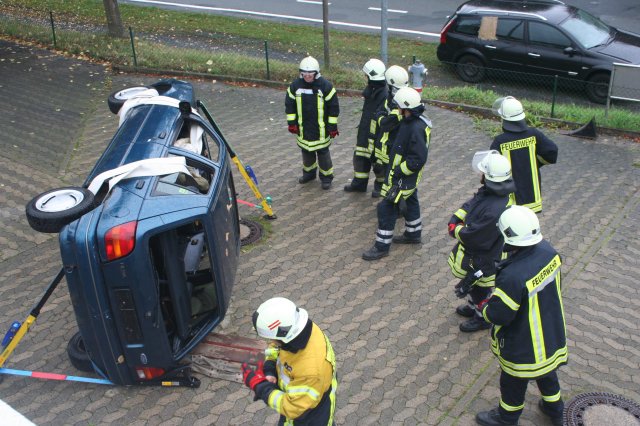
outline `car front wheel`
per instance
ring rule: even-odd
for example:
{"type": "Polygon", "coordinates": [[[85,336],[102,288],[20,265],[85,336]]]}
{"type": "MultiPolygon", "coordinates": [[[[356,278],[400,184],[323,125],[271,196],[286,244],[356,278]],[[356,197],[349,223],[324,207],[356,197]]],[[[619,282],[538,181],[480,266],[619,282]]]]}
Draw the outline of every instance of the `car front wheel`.
{"type": "Polygon", "coordinates": [[[475,55],[467,54],[460,57],[456,64],[456,71],[460,78],[464,81],[472,83],[476,83],[482,81],[486,75],[486,71],[483,63],[481,59],[475,55]]]}
{"type": "Polygon", "coordinates": [[[95,198],[93,193],[86,188],[78,187],[66,187],[48,191],[33,198],[26,206],[26,213],[27,219],[31,227],[38,232],[49,233],[54,233],[58,232],[67,224],[72,222],[91,210],[95,207],[95,198]]]}
{"type": "Polygon", "coordinates": [[[610,75],[605,73],[598,73],[588,78],[585,84],[585,88],[587,96],[592,102],[601,104],[605,104],[607,100],[609,89],[610,75]]]}
{"type": "Polygon", "coordinates": [[[68,356],[73,366],[80,371],[87,372],[93,372],[94,370],[92,363],[86,351],[83,340],[81,334],[78,332],[74,334],[68,343],[67,350],[68,356]]]}

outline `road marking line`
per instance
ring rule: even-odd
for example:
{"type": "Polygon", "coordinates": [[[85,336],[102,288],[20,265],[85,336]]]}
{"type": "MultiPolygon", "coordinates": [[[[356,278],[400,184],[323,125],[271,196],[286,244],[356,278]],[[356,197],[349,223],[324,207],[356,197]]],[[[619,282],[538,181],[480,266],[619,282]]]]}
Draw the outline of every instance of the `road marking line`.
{"type": "MultiPolygon", "coordinates": [[[[304,0],[295,0],[300,3],[304,3],[313,4],[322,5],[323,3],[322,1],[304,0]]],[[[328,5],[329,5],[333,4],[329,2],[328,5]]]]}
{"type": "MultiPolygon", "coordinates": [[[[398,13],[406,14],[409,11],[403,10],[387,9],[387,12],[398,13]]],[[[374,11],[381,11],[381,8],[374,7],[370,7],[367,9],[374,11]]],[[[297,0],[299,1],[301,0],[297,0]]]]}
{"type": "MultiPolygon", "coordinates": [[[[318,23],[322,23],[323,19],[319,19],[288,15],[261,12],[224,8],[182,4],[164,1],[152,0],[124,0],[123,3],[141,3],[154,4],[178,7],[190,9],[207,10],[245,14],[268,17],[280,18],[318,23]]],[[[437,33],[426,32],[396,28],[387,28],[389,32],[420,35],[439,38],[441,34],[437,33]]],[[[367,29],[380,30],[380,26],[367,25],[337,21],[328,21],[333,25],[367,29]]]]}

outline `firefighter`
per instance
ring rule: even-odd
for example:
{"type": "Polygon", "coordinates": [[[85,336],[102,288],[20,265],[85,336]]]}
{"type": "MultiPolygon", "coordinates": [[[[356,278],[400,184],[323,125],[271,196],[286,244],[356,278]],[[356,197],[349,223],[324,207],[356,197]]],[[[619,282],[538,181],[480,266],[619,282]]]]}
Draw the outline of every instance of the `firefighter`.
{"type": "Polygon", "coordinates": [[[388,94],[387,83],[385,79],[385,66],[383,62],[377,59],[371,59],[365,63],[362,70],[367,77],[367,85],[362,94],[364,101],[361,118],[358,128],[356,145],[353,157],[354,177],[350,184],[345,185],[344,190],[347,192],[366,192],[369,179],[369,174],[372,167],[372,163],[374,146],[374,139],[377,133],[377,122],[375,118],[375,113],[379,110],[383,108],[388,94]]]}
{"type": "Polygon", "coordinates": [[[369,261],[379,259],[388,255],[390,247],[392,241],[401,244],[420,244],[422,225],[417,189],[417,185],[421,179],[424,165],[426,164],[432,124],[428,118],[422,115],[425,110],[419,93],[412,88],[405,87],[398,90],[393,100],[397,105],[402,118],[393,144],[389,149],[389,157],[390,161],[386,168],[386,177],[380,193],[383,198],[377,205],[378,228],[374,245],[362,254],[362,258],[369,261]],[[405,218],[405,229],[402,235],[393,237],[395,223],[399,213],[405,218]]]}
{"type": "Polygon", "coordinates": [[[336,91],[331,83],[321,76],[319,64],[315,58],[308,56],[301,61],[299,69],[301,75],[289,85],[285,99],[285,108],[288,125],[288,131],[296,135],[297,143],[302,152],[303,174],[298,180],[301,185],[315,179],[319,172],[322,189],[329,190],[333,176],[333,166],[329,149],[332,139],[339,135],[338,127],[339,103],[336,91]]]}
{"type": "Polygon", "coordinates": [[[503,246],[503,238],[496,225],[501,214],[511,203],[509,195],[516,189],[511,174],[510,162],[496,151],[480,151],[475,156],[471,167],[482,174],[481,181],[482,185],[474,196],[463,204],[452,216],[448,224],[449,235],[458,241],[449,255],[448,263],[454,276],[461,279],[455,289],[455,294],[460,298],[469,295],[467,303],[456,308],[456,313],[470,319],[460,324],[460,331],[471,332],[491,328],[490,324],[485,321],[478,307],[479,303],[490,296],[495,281],[495,264],[500,258],[503,246]]]}
{"type": "Polygon", "coordinates": [[[496,99],[493,105],[493,111],[502,118],[502,127],[504,132],[496,137],[489,148],[497,150],[502,154],[506,156],[511,162],[513,178],[516,186],[516,190],[513,196],[515,204],[528,207],[537,213],[542,211],[541,179],[540,169],[543,165],[556,163],[558,152],[558,146],[540,131],[526,125],[525,116],[522,104],[512,96],[496,99]]]}
{"type": "Polygon", "coordinates": [[[319,327],[309,319],[307,311],[298,307],[291,301],[282,297],[274,297],[262,303],[254,313],[252,319],[254,328],[259,336],[269,340],[269,346],[265,353],[265,361],[259,363],[255,370],[246,364],[242,365],[244,383],[255,392],[255,400],[260,399],[280,414],[279,425],[334,425],[335,397],[337,386],[335,354],[327,337],[319,327]]]}
{"type": "Polygon", "coordinates": [[[561,292],[561,258],[554,248],[542,238],[537,215],[529,208],[513,205],[504,211],[498,220],[498,227],[504,238],[505,243],[504,250],[509,253],[508,257],[497,265],[495,292],[482,309],[484,318],[492,324],[492,350],[497,357],[502,370],[500,380],[501,399],[497,408],[476,414],[476,422],[481,425],[517,425],[519,417],[524,407],[525,393],[529,380],[535,380],[542,396],[538,406],[554,425],[562,425],[563,402],[556,370],[567,362],[568,356],[565,321],[561,292]]]}
{"type": "Polygon", "coordinates": [[[408,87],[409,76],[406,70],[398,65],[393,65],[386,70],[385,77],[388,87],[388,95],[384,105],[380,108],[376,114],[376,118],[378,125],[376,130],[377,134],[375,138],[373,156],[372,160],[374,173],[376,177],[371,197],[376,198],[380,197],[380,193],[386,176],[386,168],[389,162],[388,147],[392,145],[402,117],[400,110],[393,100],[396,93],[401,87],[408,87]]]}

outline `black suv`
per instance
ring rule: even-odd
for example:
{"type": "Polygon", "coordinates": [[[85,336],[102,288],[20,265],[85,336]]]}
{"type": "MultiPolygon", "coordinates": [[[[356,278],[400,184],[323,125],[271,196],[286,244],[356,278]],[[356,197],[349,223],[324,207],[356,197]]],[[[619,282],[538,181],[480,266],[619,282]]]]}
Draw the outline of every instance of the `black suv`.
{"type": "Polygon", "coordinates": [[[640,35],[613,28],[581,9],[553,0],[542,1],[502,0],[472,0],[461,5],[442,28],[437,53],[439,61],[454,64],[456,71],[462,80],[475,83],[484,79],[488,69],[494,69],[523,72],[542,75],[551,75],[584,81],[587,95],[592,102],[605,103],[608,95],[608,86],[613,63],[640,64],[640,35]]]}

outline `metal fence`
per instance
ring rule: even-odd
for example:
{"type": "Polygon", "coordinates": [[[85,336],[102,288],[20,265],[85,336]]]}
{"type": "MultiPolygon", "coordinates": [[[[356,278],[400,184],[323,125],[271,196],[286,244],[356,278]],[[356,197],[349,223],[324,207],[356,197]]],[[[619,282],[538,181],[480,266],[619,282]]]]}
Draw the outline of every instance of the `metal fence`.
{"type": "MultiPolygon", "coordinates": [[[[33,19],[3,17],[0,21],[2,27],[22,28],[22,38],[34,39],[52,46],[109,61],[115,65],[144,69],[152,68],[159,71],[220,75],[267,80],[283,83],[289,82],[295,75],[292,71],[292,64],[297,64],[301,57],[300,52],[294,52],[272,49],[268,40],[245,39],[203,31],[192,33],[151,34],[137,33],[134,28],[129,28],[128,39],[114,39],[107,37],[103,27],[90,27],[76,28],[70,23],[57,22],[51,12],[49,16],[33,19]],[[81,46],[74,45],[74,35],[79,31],[83,33],[90,31],[96,36],[88,44],[86,37],[78,42],[81,46]]],[[[477,65],[469,64],[462,66],[452,63],[438,63],[430,66],[425,81],[423,97],[438,100],[442,89],[478,89],[478,99],[474,102],[473,93],[464,94],[466,103],[488,107],[487,94],[494,96],[511,95],[523,100],[547,104],[545,113],[554,118],[558,105],[589,107],[604,113],[608,90],[608,85],[606,81],[586,82],[553,75],[542,75],[485,68],[477,65]],[[600,103],[593,103],[598,96],[600,103]]],[[[335,86],[359,88],[365,83],[360,72],[355,72],[361,68],[360,59],[332,57],[331,79],[335,86]]],[[[411,51],[411,54],[400,57],[389,56],[389,64],[397,64],[408,68],[416,58],[411,51]]],[[[640,113],[640,104],[622,100],[614,100],[613,107],[640,113]]],[[[640,98],[638,88],[627,88],[631,98],[640,98]]]]}

